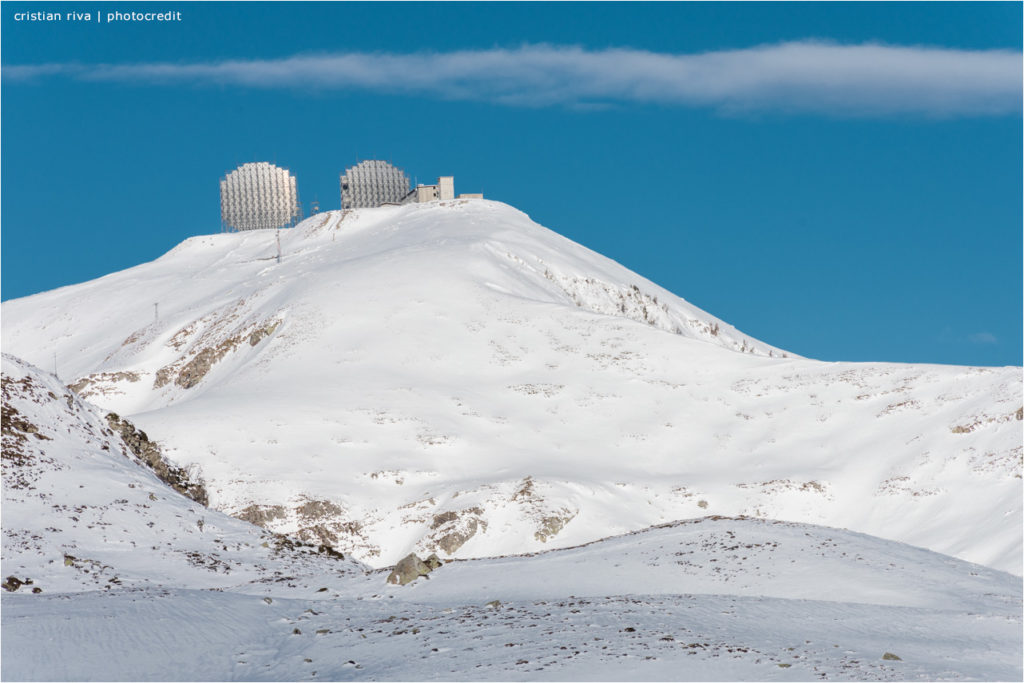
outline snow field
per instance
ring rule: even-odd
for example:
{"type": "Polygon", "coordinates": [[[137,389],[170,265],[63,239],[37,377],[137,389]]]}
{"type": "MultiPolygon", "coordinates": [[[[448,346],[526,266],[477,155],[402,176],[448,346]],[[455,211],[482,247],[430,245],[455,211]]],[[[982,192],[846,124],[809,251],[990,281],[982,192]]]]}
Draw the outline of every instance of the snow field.
{"type": "Polygon", "coordinates": [[[268,528],[324,541],[375,566],[387,566],[414,549],[463,558],[569,546],[670,521],[713,514],[789,520],[855,529],[1022,574],[1021,382],[1019,369],[966,368],[878,363],[824,363],[799,358],[754,339],[624,268],[532,222],[522,212],[496,202],[474,200],[320,214],[281,234],[285,259],[277,265],[272,231],[192,237],[156,261],[90,282],[4,303],[3,348],[43,366],[57,353],[61,377],[98,405],[128,416],[157,440],[176,463],[202,469],[215,509],[235,515],[254,505],[281,508],[268,528]],[[312,520],[300,512],[311,501],[327,502],[335,512],[312,520]],[[217,356],[197,378],[183,373],[206,354],[217,356]],[[464,535],[475,518],[475,531],[459,545],[440,541],[448,531],[464,535]],[[456,529],[432,524],[449,513],[461,515],[456,529]],[[536,498],[514,497],[529,478],[538,493],[536,498]]]}
{"type": "MultiPolygon", "coordinates": [[[[3,361],[5,416],[4,443],[3,570],[31,583],[1,595],[0,674],[4,680],[909,680],[1013,680],[1022,677],[1020,577],[910,546],[838,529],[771,520],[710,517],[673,523],[576,547],[531,555],[453,561],[403,588],[385,583],[385,572],[279,537],[186,499],[151,474],[106,427],[102,412],[69,392],[56,378],[5,354],[3,361]]],[[[532,483],[511,494],[543,502],[543,484],[532,483]]]]}

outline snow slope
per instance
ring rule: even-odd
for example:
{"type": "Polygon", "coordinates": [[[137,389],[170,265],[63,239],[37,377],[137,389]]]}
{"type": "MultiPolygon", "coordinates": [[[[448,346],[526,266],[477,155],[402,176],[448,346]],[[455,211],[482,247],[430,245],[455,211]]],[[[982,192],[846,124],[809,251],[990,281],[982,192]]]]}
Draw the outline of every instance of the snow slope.
{"type": "Polygon", "coordinates": [[[453,561],[406,587],[386,584],[386,574],[312,547],[296,544],[200,506],[158,481],[107,427],[101,412],[66,390],[56,378],[5,354],[3,361],[4,431],[3,574],[33,581],[2,596],[0,676],[5,680],[815,680],[1017,680],[1021,679],[1021,582],[1018,577],[932,552],[843,530],[776,521],[714,517],[677,522],[581,546],[524,556],[453,561]]]}
{"type": "Polygon", "coordinates": [[[315,547],[300,546],[252,525],[207,508],[177,493],[137,460],[118,435],[110,430],[101,412],[68,390],[57,378],[4,353],[3,358],[3,535],[2,574],[31,582],[20,591],[67,592],[172,586],[218,588],[272,582],[285,575],[363,574],[365,567],[356,561],[335,557],[315,547]]]}
{"type": "Polygon", "coordinates": [[[61,378],[96,405],[130,416],[180,464],[201,468],[214,508],[351,554],[376,567],[392,563],[412,550],[469,558],[568,546],[669,521],[711,514],[790,520],[846,528],[923,547],[1021,574],[1022,390],[1020,368],[976,368],[878,363],[825,363],[795,357],[744,334],[602,256],[564,239],[502,203],[469,200],[320,214],[281,234],[283,261],[276,263],[273,231],[192,237],[158,260],[104,278],[3,304],[3,349],[43,366],[56,362],[61,378]]]}
{"type": "Polygon", "coordinates": [[[270,605],[258,596],[170,588],[159,592],[84,593],[70,601],[59,596],[5,596],[2,673],[5,680],[505,680],[854,680],[1021,680],[1019,609],[992,613],[724,595],[632,595],[508,601],[495,608],[465,600],[448,603],[419,603],[388,599],[326,600],[274,598],[270,605]]]}

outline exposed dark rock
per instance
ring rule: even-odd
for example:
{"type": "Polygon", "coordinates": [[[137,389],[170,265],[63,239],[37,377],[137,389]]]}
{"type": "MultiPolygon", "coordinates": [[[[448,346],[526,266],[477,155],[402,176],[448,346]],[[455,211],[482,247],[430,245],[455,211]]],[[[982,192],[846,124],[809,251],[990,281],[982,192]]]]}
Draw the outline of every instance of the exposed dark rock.
{"type": "Polygon", "coordinates": [[[165,366],[165,367],[158,369],[155,375],[153,388],[158,389],[166,385],[172,381],[175,369],[175,366],[165,366]]]}
{"type": "Polygon", "coordinates": [[[575,517],[577,513],[563,507],[560,515],[552,515],[542,518],[540,526],[534,535],[537,540],[544,542],[558,534],[564,527],[565,525],[575,517]]]}
{"type": "Polygon", "coordinates": [[[336,551],[329,545],[322,544],[318,546],[317,552],[321,554],[325,554],[335,559],[344,559],[344,555],[341,553],[336,551]]]}
{"type": "Polygon", "coordinates": [[[173,379],[174,383],[185,389],[190,389],[202,381],[215,364],[246,341],[253,347],[275,331],[280,323],[277,321],[265,323],[250,333],[241,333],[227,338],[214,346],[208,346],[201,349],[189,360],[182,365],[184,357],[173,363],[157,370],[153,388],[159,388],[167,384],[173,379]]]}
{"type": "Polygon", "coordinates": [[[0,410],[0,426],[4,435],[12,436],[21,440],[27,440],[27,435],[31,435],[40,440],[51,440],[51,438],[39,432],[39,430],[37,426],[29,422],[12,406],[5,403],[0,410]]]}
{"type": "Polygon", "coordinates": [[[236,345],[229,343],[232,339],[215,347],[204,348],[182,368],[174,382],[186,390],[197,385],[205,376],[216,362],[236,345]]]}
{"type": "Polygon", "coordinates": [[[534,488],[534,483],[531,476],[527,476],[523,480],[521,485],[512,496],[512,501],[517,501],[521,499],[531,499],[535,497],[534,488]]]}
{"type": "Polygon", "coordinates": [[[8,378],[4,378],[4,401],[2,407],[2,450],[0,456],[3,466],[3,486],[15,489],[30,489],[38,476],[34,471],[37,457],[29,446],[28,434],[40,439],[50,439],[39,432],[37,427],[29,422],[11,405],[7,392],[8,378]]]}
{"type": "Polygon", "coordinates": [[[204,506],[208,505],[208,495],[202,478],[194,477],[185,469],[174,465],[164,459],[157,444],[149,440],[145,432],[136,429],[134,425],[114,413],[107,413],[106,418],[109,425],[121,438],[131,451],[163,481],[180,493],[204,506]]]}
{"type": "Polygon", "coordinates": [[[261,527],[266,527],[272,522],[278,519],[283,519],[287,517],[287,512],[283,505],[262,505],[252,504],[242,510],[234,515],[237,518],[261,527]]]}
{"type": "Polygon", "coordinates": [[[329,500],[305,498],[291,509],[280,506],[264,509],[274,516],[259,520],[241,517],[268,529],[272,528],[276,519],[288,519],[294,516],[298,528],[292,535],[303,542],[317,545],[335,553],[335,548],[343,548],[349,551],[359,550],[371,556],[379,553],[379,549],[372,545],[359,520],[347,519],[347,511],[340,505],[329,500]]]}
{"type": "Polygon", "coordinates": [[[476,506],[456,511],[447,511],[433,516],[431,526],[432,532],[426,540],[434,542],[426,547],[439,549],[449,555],[454,553],[480,530],[486,531],[487,523],[481,517],[484,513],[482,508],[476,506]]]}
{"type": "Polygon", "coordinates": [[[16,488],[30,488],[30,477],[25,470],[14,472],[9,471],[8,466],[14,465],[20,469],[29,467],[35,459],[29,447],[29,435],[39,440],[48,440],[52,438],[40,432],[38,427],[30,422],[11,404],[15,398],[34,396],[42,387],[35,385],[29,376],[17,380],[4,376],[1,381],[3,401],[0,407],[0,432],[2,432],[2,458],[4,467],[5,485],[10,485],[16,488]]]}
{"type": "Polygon", "coordinates": [[[249,337],[249,344],[255,347],[258,343],[271,334],[277,329],[279,322],[265,325],[252,333],[249,337]]]}
{"type": "Polygon", "coordinates": [[[14,576],[8,576],[0,586],[5,590],[12,592],[17,591],[20,587],[26,583],[14,576]]]}
{"type": "Polygon", "coordinates": [[[421,576],[425,576],[430,573],[431,567],[424,563],[416,554],[412,553],[407,556],[398,562],[394,569],[388,577],[387,582],[391,584],[404,585],[408,584],[421,576]]]}
{"type": "Polygon", "coordinates": [[[533,536],[539,541],[544,542],[555,536],[578,514],[578,510],[574,510],[564,507],[553,510],[538,491],[537,485],[531,476],[526,476],[510,499],[518,503],[530,512],[530,517],[539,518],[539,524],[533,536]]]}
{"type": "Polygon", "coordinates": [[[339,536],[326,525],[322,524],[316,524],[300,528],[296,535],[302,540],[306,542],[329,546],[332,546],[339,542],[339,536]]]}
{"type": "Polygon", "coordinates": [[[105,372],[95,373],[79,379],[67,387],[84,398],[96,393],[103,393],[103,389],[94,389],[95,386],[105,384],[114,384],[125,381],[130,382],[135,382],[139,381],[140,377],[139,373],[128,371],[122,371],[118,372],[105,372]]]}
{"type": "Polygon", "coordinates": [[[464,530],[454,531],[443,536],[437,540],[437,547],[449,555],[453,554],[471,538],[475,535],[481,523],[477,519],[471,518],[466,521],[466,525],[464,530]]]}
{"type": "Polygon", "coordinates": [[[309,500],[295,509],[299,516],[308,520],[324,518],[340,515],[345,511],[339,506],[327,500],[309,500]]]}
{"type": "Polygon", "coordinates": [[[456,521],[459,517],[457,512],[453,511],[448,511],[443,513],[433,516],[433,520],[431,525],[431,529],[436,529],[444,524],[456,521]]]}

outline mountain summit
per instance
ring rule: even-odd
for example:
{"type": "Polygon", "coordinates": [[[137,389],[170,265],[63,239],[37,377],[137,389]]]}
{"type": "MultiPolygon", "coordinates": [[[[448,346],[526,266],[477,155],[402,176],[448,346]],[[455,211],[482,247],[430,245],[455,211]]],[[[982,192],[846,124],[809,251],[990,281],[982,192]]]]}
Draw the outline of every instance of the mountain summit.
{"type": "Polygon", "coordinates": [[[796,357],[737,330],[614,262],[535,224],[525,214],[495,201],[464,200],[319,214],[280,234],[280,259],[274,230],[204,236],[187,240],[155,261],[86,283],[4,303],[3,350],[41,366],[56,365],[62,379],[89,402],[131,418],[177,465],[202,471],[212,507],[271,529],[334,547],[375,566],[391,564],[411,551],[453,557],[479,557],[570,546],[672,520],[717,515],[778,519],[846,528],[916,545],[1021,574],[1021,392],[1020,370],[877,363],[825,363],[796,357]]]}

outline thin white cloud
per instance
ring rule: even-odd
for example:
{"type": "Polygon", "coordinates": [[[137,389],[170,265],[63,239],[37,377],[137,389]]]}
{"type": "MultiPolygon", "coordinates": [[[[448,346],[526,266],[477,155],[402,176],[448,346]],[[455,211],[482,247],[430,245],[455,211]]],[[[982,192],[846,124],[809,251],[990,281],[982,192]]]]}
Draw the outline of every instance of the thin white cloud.
{"type": "Polygon", "coordinates": [[[30,80],[61,75],[83,80],[149,83],[217,84],[243,87],[330,90],[364,90],[533,107],[559,105],[591,107],[631,102],[714,108],[723,111],[784,111],[858,115],[920,114],[936,116],[997,115],[1021,111],[1023,71],[1021,53],[1009,50],[966,50],[872,44],[848,45],[803,41],[741,49],[693,54],[669,54],[630,49],[589,50],[569,46],[529,45],[518,48],[408,54],[368,53],[302,55],[270,60],[232,60],[208,63],[56,64],[3,67],[4,79],[30,80]]]}
{"type": "Polygon", "coordinates": [[[994,334],[987,332],[979,332],[977,333],[971,334],[967,337],[972,343],[989,345],[998,343],[998,339],[994,334]]]}

